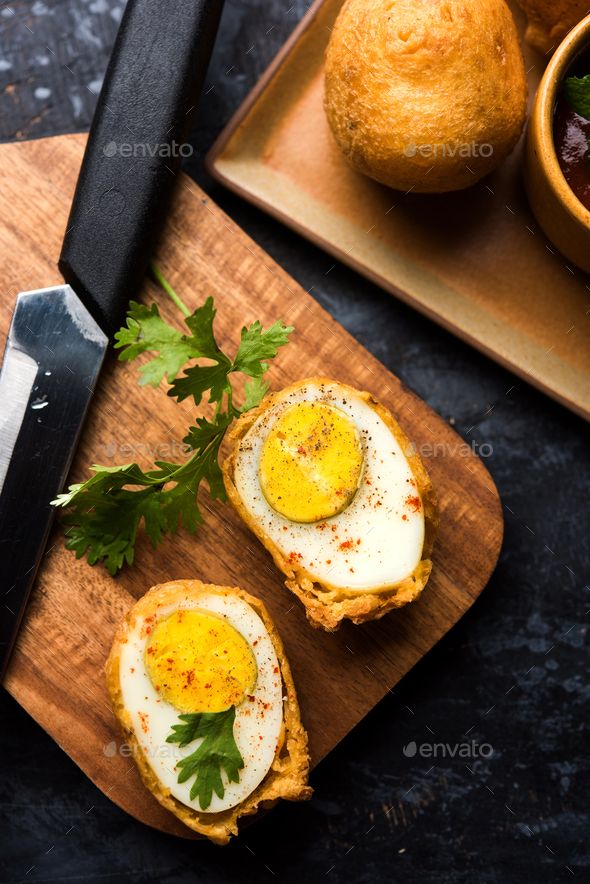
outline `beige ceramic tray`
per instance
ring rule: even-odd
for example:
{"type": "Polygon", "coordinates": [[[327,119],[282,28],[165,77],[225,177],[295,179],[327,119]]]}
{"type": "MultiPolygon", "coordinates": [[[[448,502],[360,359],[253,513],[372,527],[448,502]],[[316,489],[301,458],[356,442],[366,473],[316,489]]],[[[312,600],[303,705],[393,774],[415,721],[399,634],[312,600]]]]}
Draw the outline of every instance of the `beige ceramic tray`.
{"type": "MultiPolygon", "coordinates": [[[[342,0],[317,1],[220,137],[207,157],[210,174],[380,285],[584,417],[590,419],[590,278],[567,263],[549,244],[531,216],[521,184],[521,144],[497,173],[463,193],[439,196],[407,195],[389,190],[351,171],[339,154],[327,126],[322,105],[324,51],[342,0]]],[[[544,59],[526,49],[531,96],[543,71],[544,59]]],[[[522,15],[515,11],[522,35],[522,15]]],[[[318,279],[327,270],[318,266],[318,279]]]]}

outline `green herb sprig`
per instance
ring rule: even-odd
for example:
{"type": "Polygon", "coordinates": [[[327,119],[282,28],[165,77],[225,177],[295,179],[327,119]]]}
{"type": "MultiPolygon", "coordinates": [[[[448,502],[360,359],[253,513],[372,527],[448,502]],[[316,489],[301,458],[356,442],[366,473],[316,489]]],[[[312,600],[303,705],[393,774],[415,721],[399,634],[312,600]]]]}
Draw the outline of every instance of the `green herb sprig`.
{"type": "Polygon", "coordinates": [[[72,485],[51,503],[68,510],[64,520],[67,530],[66,546],[80,558],[86,555],[89,564],[103,562],[111,575],[115,575],[124,565],[133,563],[138,532],[142,524],[154,547],[182,526],[192,532],[204,521],[196,499],[201,482],[206,481],[212,499],[226,499],[219,462],[220,447],[229,426],[241,414],[258,405],[269,388],[264,376],[269,362],[286,343],[293,329],[278,321],[265,330],[259,321],[242,328],[240,343],[233,359],[221,350],[215,338],[213,327],[216,311],[212,296],[191,313],[157,268],[153,268],[154,276],[182,313],[188,333],[177,329],[162,318],[155,303],[150,307],[130,301],[126,325],[115,336],[120,361],[130,361],[147,352],[153,356],[139,369],[140,385],[158,386],[164,379],[171,385],[168,394],[179,402],[191,397],[198,406],[204,398],[215,406],[212,418],[199,417],[183,439],[191,455],[183,464],[157,460],[153,469],[145,471],[135,462],[111,467],[96,465],[91,467],[93,475],[83,483],[72,485]],[[234,404],[232,378],[235,374],[245,375],[244,402],[240,408],[234,404]],[[196,361],[179,376],[182,366],[196,361]]]}
{"type": "Polygon", "coordinates": [[[575,76],[570,76],[565,79],[564,84],[564,92],[566,99],[572,108],[578,115],[590,121],[590,74],[580,78],[575,76]]]}
{"type": "Polygon", "coordinates": [[[239,782],[240,771],[244,766],[244,761],[235,741],[234,734],[235,707],[231,706],[228,710],[215,713],[199,713],[183,714],[178,717],[182,723],[172,726],[172,732],[167,738],[167,743],[178,743],[181,748],[200,738],[204,738],[197,749],[177,763],[178,775],[178,782],[182,783],[195,776],[190,792],[191,800],[198,798],[201,809],[206,810],[209,806],[214,792],[219,798],[223,798],[225,791],[220,771],[225,771],[229,782],[239,782]]]}

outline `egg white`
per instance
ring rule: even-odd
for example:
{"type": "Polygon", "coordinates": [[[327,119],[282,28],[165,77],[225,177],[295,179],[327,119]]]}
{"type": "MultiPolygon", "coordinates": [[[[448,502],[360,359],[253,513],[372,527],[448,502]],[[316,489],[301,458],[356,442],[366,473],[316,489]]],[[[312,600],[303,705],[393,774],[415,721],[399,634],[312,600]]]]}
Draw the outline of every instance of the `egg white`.
{"type": "Polygon", "coordinates": [[[311,577],[324,585],[361,592],[394,586],[412,573],[420,562],[424,543],[424,518],[423,505],[415,512],[404,503],[409,496],[419,496],[408,460],[391,430],[369,403],[338,383],[305,383],[299,388],[291,389],[257,419],[240,443],[234,469],[234,482],[241,500],[255,522],[287,558],[306,570],[311,577]],[[259,466],[263,444],[274,423],[288,406],[305,401],[326,403],[341,410],[353,421],[359,432],[364,454],[364,469],[359,488],[351,503],[340,513],[317,524],[293,522],[277,513],[268,503],[261,489],[259,478],[259,466]]]}
{"type": "MultiPolygon", "coordinates": [[[[232,808],[249,796],[265,777],[274,759],[280,738],[283,719],[282,681],[277,657],[270,637],[261,619],[242,598],[212,593],[201,595],[196,599],[188,597],[158,610],[158,619],[162,619],[178,610],[203,609],[224,617],[247,641],[255,658],[257,669],[257,681],[249,694],[254,700],[247,699],[235,709],[234,737],[244,761],[239,783],[229,783],[223,770],[221,776],[226,791],[222,799],[214,793],[206,813],[215,813],[232,808]]],[[[190,800],[190,790],[195,778],[179,785],[175,766],[180,759],[192,753],[199,744],[199,739],[181,749],[175,744],[165,742],[172,731],[172,725],[179,723],[179,711],[161,697],[155,689],[146,671],[144,657],[149,637],[142,633],[145,619],[139,618],[120,652],[120,683],[123,703],[130,716],[133,729],[147,760],[161,784],[178,800],[189,807],[201,810],[198,799],[190,800]]]]}

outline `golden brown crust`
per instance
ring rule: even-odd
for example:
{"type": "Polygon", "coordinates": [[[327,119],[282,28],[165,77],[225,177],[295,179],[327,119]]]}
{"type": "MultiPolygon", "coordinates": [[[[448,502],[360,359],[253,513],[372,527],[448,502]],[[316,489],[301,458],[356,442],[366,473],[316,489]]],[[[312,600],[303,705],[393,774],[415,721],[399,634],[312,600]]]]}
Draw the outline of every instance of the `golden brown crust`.
{"type": "Polygon", "coordinates": [[[428,580],[432,566],[430,558],[438,525],[438,511],[435,493],[425,467],[411,442],[388,410],[369,393],[359,391],[345,384],[338,383],[353,395],[361,398],[372,406],[391,431],[405,454],[414,476],[423,503],[425,524],[425,536],[422,559],[412,574],[394,586],[370,592],[349,591],[318,583],[300,566],[287,559],[261,526],[251,517],[238,492],[234,482],[235,465],[241,441],[261,414],[274,406],[276,402],[291,390],[306,384],[333,384],[333,380],[323,377],[312,377],[265,398],[259,407],[242,415],[229,433],[230,452],[222,467],[226,491],[231,502],[243,520],[272,555],[276,565],[286,577],[285,584],[303,603],[309,622],[314,626],[332,632],[339,628],[345,618],[356,624],[379,618],[389,611],[414,601],[422,591],[428,580]]]}
{"type": "Polygon", "coordinates": [[[306,732],[301,722],[296,693],[290,669],[280,637],[263,603],[241,589],[204,584],[197,580],[175,580],[154,587],[132,607],[117,631],[105,668],[107,686],[115,713],[125,738],[129,743],[143,782],[163,806],[190,828],[220,845],[227,844],[231,836],[238,833],[237,820],[255,813],[260,809],[271,807],[280,798],[296,801],[310,798],[312,791],[307,783],[309,764],[306,732]],[[219,813],[203,813],[184,805],[173,796],[159,782],[142,750],[131,724],[130,717],[123,705],[119,674],[121,649],[138,618],[154,612],[154,608],[167,606],[178,597],[179,592],[194,595],[209,593],[238,596],[249,604],[261,618],[269,634],[278,658],[286,699],[284,705],[284,738],[271,767],[265,778],[248,798],[236,807],[219,813]]]}
{"type": "Polygon", "coordinates": [[[528,43],[543,54],[548,54],[556,48],[570,30],[590,12],[590,5],[587,0],[516,0],[526,13],[528,22],[525,38],[528,43]]]}
{"type": "Polygon", "coordinates": [[[325,83],[325,110],[334,138],[352,168],[392,188],[417,192],[446,192],[468,187],[500,165],[518,141],[525,121],[527,90],[523,58],[513,17],[503,0],[346,0],[335,23],[326,52],[325,83]]]}

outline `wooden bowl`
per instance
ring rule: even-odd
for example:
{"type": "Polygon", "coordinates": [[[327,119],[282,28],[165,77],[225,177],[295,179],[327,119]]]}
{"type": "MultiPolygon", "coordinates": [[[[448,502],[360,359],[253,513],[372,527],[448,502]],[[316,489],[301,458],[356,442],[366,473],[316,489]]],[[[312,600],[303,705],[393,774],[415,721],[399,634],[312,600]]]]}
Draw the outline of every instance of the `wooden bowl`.
{"type": "Polygon", "coordinates": [[[539,224],[547,236],[567,259],[585,271],[590,272],[590,211],[582,204],[569,185],[560,167],[555,147],[553,131],[555,106],[563,80],[578,55],[590,47],[590,14],[573,28],[557,49],[547,67],[538,89],[528,126],[526,139],[525,184],[531,207],[539,224]]]}

